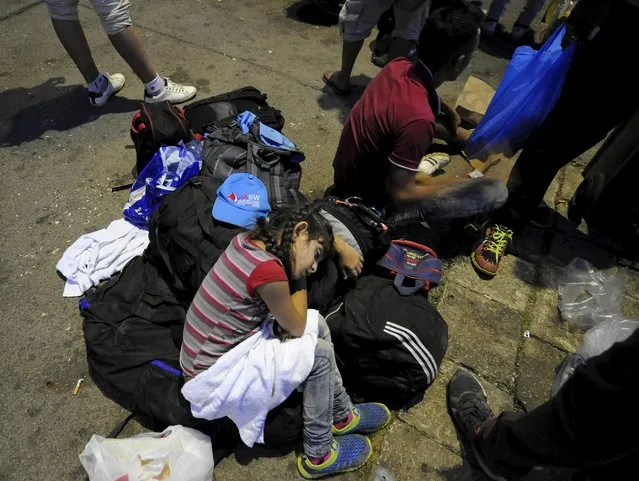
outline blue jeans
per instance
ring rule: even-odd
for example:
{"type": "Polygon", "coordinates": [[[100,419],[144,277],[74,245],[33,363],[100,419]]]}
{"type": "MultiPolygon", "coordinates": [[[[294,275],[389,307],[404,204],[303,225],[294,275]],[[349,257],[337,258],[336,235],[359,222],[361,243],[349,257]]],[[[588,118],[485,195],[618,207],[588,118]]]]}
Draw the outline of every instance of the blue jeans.
{"type": "Polygon", "coordinates": [[[303,386],[304,451],[307,456],[320,457],[326,455],[330,450],[333,440],[332,427],[334,420],[338,421],[346,418],[352,409],[352,403],[342,384],[342,379],[337,366],[329,329],[324,318],[320,316],[319,327],[319,334],[315,352],[315,361],[310,374],[303,386]]]}
{"type": "Polygon", "coordinates": [[[440,192],[424,199],[420,202],[406,206],[396,210],[387,210],[385,217],[389,226],[394,226],[407,223],[433,220],[454,219],[468,217],[473,215],[491,212],[503,206],[508,198],[508,190],[505,184],[499,180],[482,177],[442,187],[440,192]]]}

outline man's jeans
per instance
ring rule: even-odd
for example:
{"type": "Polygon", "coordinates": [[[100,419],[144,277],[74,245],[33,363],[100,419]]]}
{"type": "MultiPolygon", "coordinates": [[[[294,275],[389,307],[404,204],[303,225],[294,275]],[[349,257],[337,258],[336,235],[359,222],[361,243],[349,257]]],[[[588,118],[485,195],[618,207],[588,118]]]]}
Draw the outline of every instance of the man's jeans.
{"type": "Polygon", "coordinates": [[[318,341],[315,352],[315,360],[312,370],[303,387],[304,450],[306,455],[314,457],[320,457],[326,455],[330,450],[333,440],[332,427],[334,420],[343,420],[352,409],[352,403],[342,384],[342,379],[337,366],[329,329],[324,319],[320,316],[318,341]]]}
{"type": "Polygon", "coordinates": [[[487,213],[496,210],[505,204],[508,197],[508,191],[506,185],[501,181],[485,177],[470,179],[468,181],[450,185],[442,188],[441,192],[427,198],[418,203],[410,205],[398,210],[386,212],[386,220],[391,227],[403,224],[423,221],[464,218],[477,214],[487,213]]]}

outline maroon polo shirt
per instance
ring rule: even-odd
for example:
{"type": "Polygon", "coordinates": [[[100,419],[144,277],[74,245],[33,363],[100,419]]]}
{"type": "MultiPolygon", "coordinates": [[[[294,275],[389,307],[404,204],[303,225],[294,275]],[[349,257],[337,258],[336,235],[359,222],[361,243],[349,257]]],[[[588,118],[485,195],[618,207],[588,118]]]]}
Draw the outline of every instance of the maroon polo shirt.
{"type": "Polygon", "coordinates": [[[334,173],[335,195],[341,197],[360,196],[368,205],[383,206],[389,202],[386,186],[386,181],[391,164],[417,172],[420,161],[432,144],[434,133],[435,116],[439,111],[439,98],[432,85],[432,74],[421,62],[414,63],[404,58],[400,58],[388,63],[370,83],[347,117],[333,163],[334,173]]]}

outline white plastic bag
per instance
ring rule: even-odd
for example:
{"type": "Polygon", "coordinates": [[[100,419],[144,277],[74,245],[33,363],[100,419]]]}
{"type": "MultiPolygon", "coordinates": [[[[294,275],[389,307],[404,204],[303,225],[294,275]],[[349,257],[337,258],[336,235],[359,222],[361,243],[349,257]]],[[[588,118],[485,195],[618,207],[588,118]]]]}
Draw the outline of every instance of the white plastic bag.
{"type": "Polygon", "coordinates": [[[108,439],[97,435],[93,435],[80,455],[80,461],[89,476],[89,481],[212,481],[214,468],[213,453],[210,437],[196,430],[177,425],[166,428],[162,433],[144,433],[127,439],[108,439]]]}
{"type": "Polygon", "coordinates": [[[583,342],[577,350],[577,353],[581,355],[585,360],[598,355],[609,349],[614,344],[625,340],[632,335],[639,326],[639,321],[625,319],[621,317],[603,322],[595,326],[586,332],[583,342]]]}
{"type": "Polygon", "coordinates": [[[575,258],[564,268],[559,280],[558,288],[560,297],[559,307],[564,319],[571,325],[584,328],[589,328],[601,322],[615,318],[620,314],[624,299],[627,275],[625,271],[620,271],[614,274],[607,274],[597,269],[588,262],[580,258],[575,258]]]}

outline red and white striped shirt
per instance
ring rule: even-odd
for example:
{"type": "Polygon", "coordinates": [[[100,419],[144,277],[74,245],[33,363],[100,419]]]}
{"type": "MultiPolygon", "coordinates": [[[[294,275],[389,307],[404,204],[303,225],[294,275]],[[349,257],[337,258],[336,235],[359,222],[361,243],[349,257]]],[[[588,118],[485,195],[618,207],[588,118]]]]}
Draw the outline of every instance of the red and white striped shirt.
{"type": "Polygon", "coordinates": [[[184,330],[180,359],[181,367],[185,374],[193,377],[209,368],[226,352],[255,333],[268,314],[267,306],[255,291],[258,286],[272,282],[288,280],[284,269],[277,257],[256,246],[248,237],[249,233],[242,233],[235,237],[204,279],[187,313],[184,330]]]}

